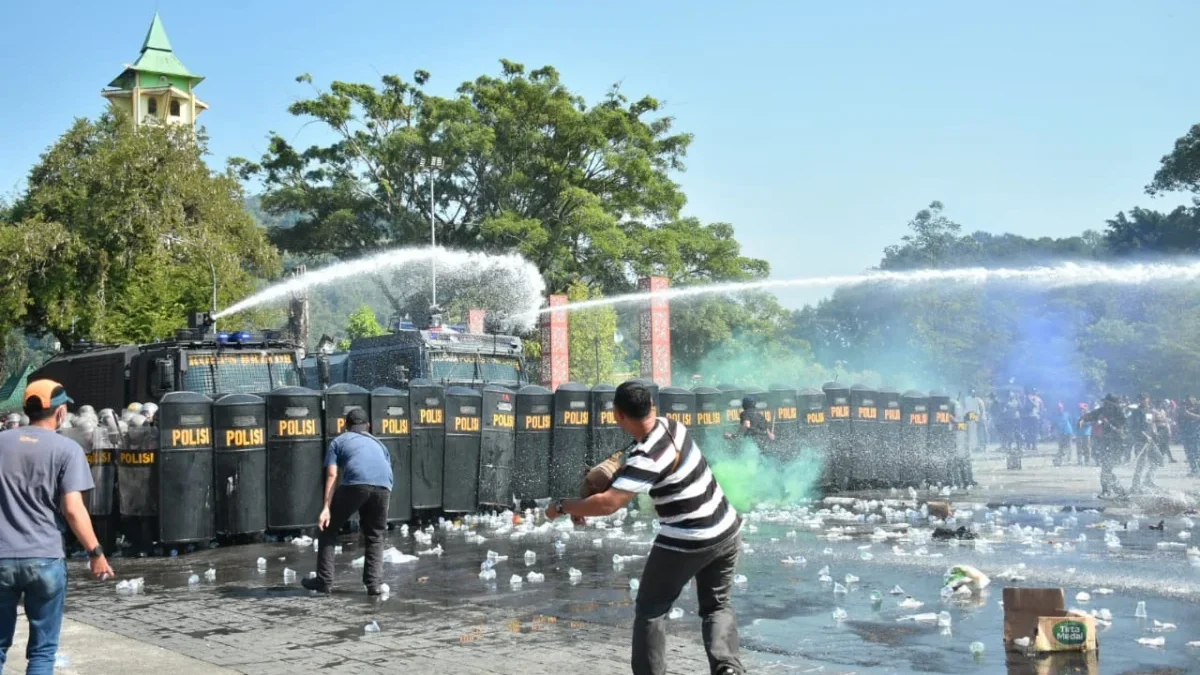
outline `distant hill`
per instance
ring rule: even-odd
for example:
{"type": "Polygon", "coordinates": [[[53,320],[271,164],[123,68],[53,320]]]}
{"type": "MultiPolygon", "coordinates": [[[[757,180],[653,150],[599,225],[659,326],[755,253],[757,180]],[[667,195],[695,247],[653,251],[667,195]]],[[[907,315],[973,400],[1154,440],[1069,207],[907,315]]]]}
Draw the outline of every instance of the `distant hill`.
{"type": "Polygon", "coordinates": [[[250,195],[245,198],[244,203],[246,211],[253,216],[260,226],[269,229],[275,227],[286,229],[290,228],[296,224],[300,218],[299,213],[289,213],[278,216],[266,212],[262,207],[262,195],[250,195]]]}

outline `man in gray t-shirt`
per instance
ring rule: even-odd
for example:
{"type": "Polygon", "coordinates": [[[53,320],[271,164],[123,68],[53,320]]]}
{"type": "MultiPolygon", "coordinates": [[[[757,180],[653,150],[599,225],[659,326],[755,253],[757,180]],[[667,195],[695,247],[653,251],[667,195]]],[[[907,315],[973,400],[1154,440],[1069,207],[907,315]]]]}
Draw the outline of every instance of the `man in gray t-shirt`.
{"type": "Polygon", "coordinates": [[[23,600],[29,626],[27,674],[50,675],[53,671],[62,620],[66,589],[66,571],[63,535],[68,525],[89,555],[92,575],[104,579],[114,575],[96,538],[81,493],[95,487],[83,451],[77,443],[55,432],[67,416],[67,404],[73,402],[60,384],[46,379],[28,383],[23,410],[30,419],[30,426],[0,432],[0,671],[13,641],[18,605],[23,600]]]}

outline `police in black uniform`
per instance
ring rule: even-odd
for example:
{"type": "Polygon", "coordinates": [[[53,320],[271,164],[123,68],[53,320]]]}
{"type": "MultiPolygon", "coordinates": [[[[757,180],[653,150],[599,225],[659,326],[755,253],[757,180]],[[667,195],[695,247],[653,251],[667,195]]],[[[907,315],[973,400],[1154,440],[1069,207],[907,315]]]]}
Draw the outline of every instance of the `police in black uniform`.
{"type": "MultiPolygon", "coordinates": [[[[767,443],[775,440],[775,436],[770,424],[763,415],[756,407],[757,401],[753,396],[747,396],[742,399],[743,410],[740,415],[740,424],[737,436],[750,438],[761,451],[767,443]]],[[[725,434],[730,440],[736,436],[733,434],[725,434]]]]}

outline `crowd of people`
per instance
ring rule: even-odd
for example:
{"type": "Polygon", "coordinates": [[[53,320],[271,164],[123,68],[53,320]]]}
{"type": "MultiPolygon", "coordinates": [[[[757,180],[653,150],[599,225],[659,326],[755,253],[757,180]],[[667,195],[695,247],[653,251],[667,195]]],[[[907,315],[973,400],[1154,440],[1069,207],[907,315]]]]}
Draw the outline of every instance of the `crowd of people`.
{"type": "Polygon", "coordinates": [[[1050,407],[1035,388],[1025,392],[1011,391],[991,394],[988,417],[1010,469],[1020,469],[1022,456],[1037,449],[1039,441],[1050,440],[1057,442],[1058,448],[1053,465],[1060,466],[1071,463],[1072,448],[1077,466],[1097,466],[1101,468],[1101,497],[1119,497],[1126,493],[1117,483],[1111,469],[1120,464],[1133,463],[1135,468],[1131,492],[1157,488],[1153,481],[1155,471],[1166,462],[1178,462],[1171,449],[1172,444],[1182,444],[1189,477],[1200,477],[1200,405],[1192,395],[1182,402],[1170,399],[1153,400],[1147,393],[1132,398],[1109,394],[1100,400],[1070,404],[1060,401],[1050,407]]]}

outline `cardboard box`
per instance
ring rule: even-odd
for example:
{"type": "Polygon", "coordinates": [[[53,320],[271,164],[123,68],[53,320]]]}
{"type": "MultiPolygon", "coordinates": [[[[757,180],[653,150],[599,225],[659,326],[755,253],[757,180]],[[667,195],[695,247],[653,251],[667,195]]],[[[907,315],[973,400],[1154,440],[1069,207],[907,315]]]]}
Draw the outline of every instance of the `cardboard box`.
{"type": "Polygon", "coordinates": [[[1040,652],[1067,651],[1091,651],[1096,649],[1096,623],[1093,617],[1068,614],[1065,607],[1065,594],[1061,588],[1053,589],[1017,588],[1008,587],[1003,590],[1004,614],[1004,640],[1007,650],[1022,650],[1014,642],[1021,638],[1028,638],[1033,649],[1040,652]]]}

